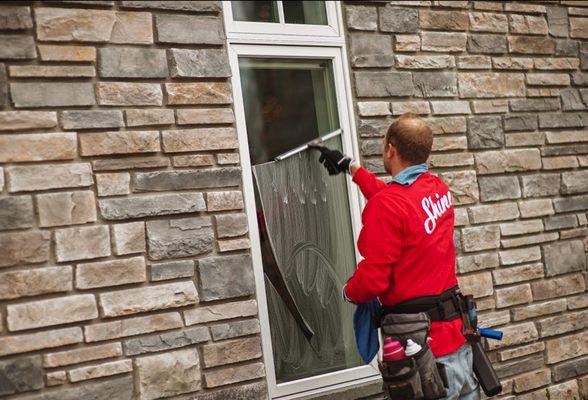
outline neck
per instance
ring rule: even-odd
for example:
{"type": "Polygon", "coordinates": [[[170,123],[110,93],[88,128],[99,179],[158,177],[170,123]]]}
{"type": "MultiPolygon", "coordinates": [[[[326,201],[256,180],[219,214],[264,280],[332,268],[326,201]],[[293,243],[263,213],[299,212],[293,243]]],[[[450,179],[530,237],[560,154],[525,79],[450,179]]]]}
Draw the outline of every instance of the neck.
{"type": "Polygon", "coordinates": [[[397,162],[399,163],[394,163],[392,166],[392,176],[396,176],[397,175],[405,169],[413,165],[408,163],[402,162],[397,162]]]}

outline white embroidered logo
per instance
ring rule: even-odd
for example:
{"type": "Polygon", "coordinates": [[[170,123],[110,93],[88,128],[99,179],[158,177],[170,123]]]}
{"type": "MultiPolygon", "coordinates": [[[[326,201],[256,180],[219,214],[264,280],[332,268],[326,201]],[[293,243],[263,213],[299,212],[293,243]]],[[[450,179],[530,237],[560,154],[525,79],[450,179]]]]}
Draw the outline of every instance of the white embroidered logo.
{"type": "Polygon", "coordinates": [[[425,230],[429,235],[434,231],[436,227],[436,223],[437,219],[441,217],[452,205],[452,199],[451,194],[449,191],[441,197],[436,192],[435,194],[436,200],[434,201],[430,196],[423,198],[421,202],[423,210],[424,210],[428,217],[424,223],[425,230]]]}

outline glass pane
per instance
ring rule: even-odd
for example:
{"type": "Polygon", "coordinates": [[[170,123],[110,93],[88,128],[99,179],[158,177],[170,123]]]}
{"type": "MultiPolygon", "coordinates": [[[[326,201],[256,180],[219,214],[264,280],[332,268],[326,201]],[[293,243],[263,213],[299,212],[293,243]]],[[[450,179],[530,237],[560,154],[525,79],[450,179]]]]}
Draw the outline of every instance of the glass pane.
{"type": "Polygon", "coordinates": [[[234,1],[231,3],[232,7],[233,19],[237,21],[262,22],[279,22],[276,1],[234,1]]]}
{"type": "MultiPolygon", "coordinates": [[[[298,60],[241,58],[240,68],[251,161],[256,184],[256,200],[271,333],[277,382],[280,383],[362,365],[355,346],[352,324],[353,306],[343,302],[340,295],[342,285],[355,269],[355,255],[345,176],[330,177],[317,162],[318,155],[316,151],[307,150],[279,162],[272,161],[276,156],[297,146],[339,128],[331,62],[323,60],[298,60]]],[[[341,150],[341,137],[334,137],[325,144],[341,150]]]]}
{"type": "Polygon", "coordinates": [[[285,23],[304,24],[327,25],[326,7],[325,6],[324,1],[292,1],[288,0],[283,2],[285,23]]]}

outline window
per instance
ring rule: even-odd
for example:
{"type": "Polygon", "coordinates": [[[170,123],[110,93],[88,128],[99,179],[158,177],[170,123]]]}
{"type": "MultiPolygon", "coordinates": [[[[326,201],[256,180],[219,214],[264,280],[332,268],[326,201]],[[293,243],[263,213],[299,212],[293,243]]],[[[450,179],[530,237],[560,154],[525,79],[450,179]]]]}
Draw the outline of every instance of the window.
{"type": "MultiPolygon", "coordinates": [[[[268,387],[272,399],[290,399],[378,379],[377,365],[364,366],[357,353],[352,327],[353,307],[340,299],[341,286],[357,266],[355,242],[360,224],[358,191],[347,176],[329,177],[317,162],[318,154],[314,151],[302,151],[282,161],[274,162],[276,156],[318,137],[328,137],[326,144],[357,156],[357,147],[353,132],[353,113],[343,37],[338,32],[335,36],[307,35],[303,32],[289,33],[289,20],[314,22],[305,17],[310,5],[324,7],[328,25],[319,27],[339,32],[341,17],[337,2],[298,2],[297,9],[288,11],[289,2],[266,2],[239,5],[223,2],[232,12],[226,17],[237,125],[242,163],[245,200],[250,230],[268,387]],[[239,32],[241,23],[255,25],[258,31],[239,32]],[[270,33],[266,26],[281,26],[270,33]],[[275,22],[275,11],[280,22],[275,22]]],[[[319,26],[307,24],[311,30],[319,26]]]]}
{"type": "Polygon", "coordinates": [[[255,1],[237,1],[232,3],[232,8],[233,20],[238,21],[279,23],[298,24],[327,25],[326,7],[323,1],[255,1]],[[282,20],[279,16],[283,16],[282,20]]]}

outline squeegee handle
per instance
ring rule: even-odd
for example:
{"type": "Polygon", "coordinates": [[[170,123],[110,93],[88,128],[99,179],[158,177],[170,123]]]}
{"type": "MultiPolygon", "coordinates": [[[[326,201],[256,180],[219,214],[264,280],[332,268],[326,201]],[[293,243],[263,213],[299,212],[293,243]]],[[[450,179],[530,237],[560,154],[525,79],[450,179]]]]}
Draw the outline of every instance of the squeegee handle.
{"type": "Polygon", "coordinates": [[[480,335],[487,338],[497,340],[502,340],[503,336],[503,332],[495,330],[490,329],[480,328],[479,331],[480,335]]]}

